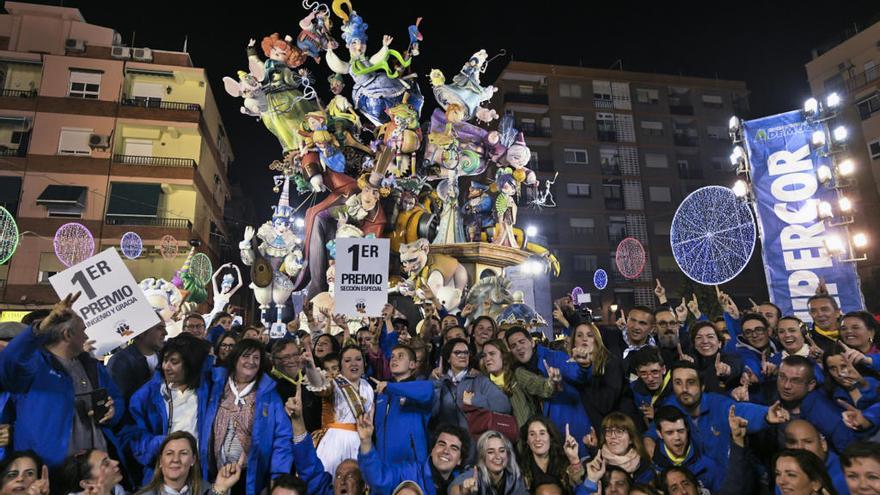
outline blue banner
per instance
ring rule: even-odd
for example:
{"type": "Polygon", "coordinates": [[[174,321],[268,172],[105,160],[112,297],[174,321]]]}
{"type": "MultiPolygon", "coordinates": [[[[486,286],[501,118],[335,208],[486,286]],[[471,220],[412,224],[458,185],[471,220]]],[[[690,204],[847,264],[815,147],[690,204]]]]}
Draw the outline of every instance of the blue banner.
{"type": "Polygon", "coordinates": [[[864,303],[854,262],[840,261],[852,257],[847,248],[845,254],[833,256],[827,252],[823,242],[826,237],[836,235],[847,245],[846,230],[841,227],[831,227],[818,216],[817,204],[821,201],[826,201],[837,207],[837,191],[818,182],[816,170],[821,165],[832,166],[831,158],[818,155],[809,145],[813,131],[822,129],[821,124],[806,122],[800,110],[749,121],[744,123],[745,140],[751,165],[752,189],[756,199],[756,208],[768,289],[771,301],[780,307],[784,315],[793,314],[805,321],[811,321],[807,305],[808,298],[814,294],[821,278],[825,280],[829,293],[836,298],[843,312],[863,309],[864,303]]]}

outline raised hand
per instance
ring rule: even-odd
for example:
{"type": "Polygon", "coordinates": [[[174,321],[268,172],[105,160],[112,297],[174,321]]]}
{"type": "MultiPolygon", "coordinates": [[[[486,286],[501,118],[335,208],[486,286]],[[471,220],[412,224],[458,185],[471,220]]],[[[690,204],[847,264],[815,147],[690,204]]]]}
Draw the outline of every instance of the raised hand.
{"type": "Polygon", "coordinates": [[[112,398],[108,397],[106,404],[107,410],[106,414],[101,418],[99,419],[98,424],[106,424],[112,420],[115,414],[115,404],[112,398]]]}
{"type": "Polygon", "coordinates": [[[550,382],[557,386],[562,383],[562,378],[560,370],[551,366],[543,359],[543,363],[548,375],[550,382]]]}
{"type": "Polygon", "coordinates": [[[775,364],[771,363],[767,360],[767,354],[763,352],[761,354],[762,358],[761,365],[761,372],[764,377],[770,377],[775,375],[777,371],[777,367],[775,364]]]}
{"type": "Polygon", "coordinates": [[[739,402],[749,402],[750,397],[749,396],[748,385],[741,385],[733,389],[730,394],[733,399],[739,402]]]}
{"type": "Polygon", "coordinates": [[[728,420],[732,439],[734,443],[741,447],[744,447],[746,434],[747,434],[748,420],[745,419],[736,415],[735,406],[731,406],[729,412],[728,420]]]}
{"type": "Polygon", "coordinates": [[[843,356],[847,362],[854,366],[863,362],[869,365],[872,364],[873,360],[858,350],[847,346],[842,340],[838,342],[841,347],[844,351],[843,356]]]}
{"type": "Polygon", "coordinates": [[[745,365],[743,374],[741,375],[741,379],[740,381],[741,385],[748,386],[759,383],[759,379],[749,367],[745,365]]]}
{"type": "Polygon", "coordinates": [[[819,283],[817,286],[815,294],[818,295],[827,295],[829,294],[826,283],[824,278],[820,278],[819,283]]]}
{"type": "Polygon", "coordinates": [[[659,279],[656,279],[656,285],[653,292],[658,299],[659,303],[662,305],[667,303],[666,290],[662,285],[659,279]]]}
{"type": "Polygon", "coordinates": [[[788,411],[782,407],[780,400],[776,402],[770,406],[767,413],[766,418],[767,423],[772,424],[782,424],[788,422],[790,419],[790,415],[788,411]]]}
{"type": "Polygon", "coordinates": [[[462,401],[465,405],[469,405],[469,406],[473,405],[473,400],[475,396],[475,392],[471,391],[465,390],[462,397],[462,401]]]}
{"type": "Polygon", "coordinates": [[[95,344],[96,340],[91,339],[84,342],[83,347],[83,352],[90,354],[94,353],[93,352],[96,348],[95,344]]]}
{"type": "Polygon", "coordinates": [[[616,324],[617,326],[620,330],[624,330],[626,327],[627,322],[625,314],[625,313],[621,308],[621,316],[616,320],[616,324]]]}
{"type": "Polygon", "coordinates": [[[570,464],[578,463],[580,459],[578,454],[579,448],[576,440],[570,433],[570,428],[568,423],[566,423],[565,430],[565,438],[563,446],[564,451],[568,459],[570,464]]]}
{"type": "Polygon", "coordinates": [[[388,47],[392,43],[393,39],[394,38],[389,35],[385,35],[383,36],[383,40],[382,42],[384,47],[388,47]]]}
{"type": "Polygon", "coordinates": [[[554,319],[558,322],[564,327],[570,327],[569,321],[565,317],[563,312],[559,305],[554,304],[554,308],[552,314],[554,319]]]}
{"type": "Polygon", "coordinates": [[[69,294],[59,301],[54,304],[50,314],[41,321],[38,329],[42,331],[46,330],[63,316],[72,311],[73,304],[77,301],[81,294],[79,290],[78,292],[69,294]]]}
{"type": "Polygon", "coordinates": [[[870,428],[873,424],[864,416],[863,412],[847,402],[839,398],[837,402],[844,410],[841,415],[844,424],[852,430],[859,431],[870,428]]]}
{"type": "Polygon", "coordinates": [[[587,367],[591,366],[592,362],[592,353],[588,347],[584,346],[580,346],[572,349],[572,360],[582,367],[587,367]]]}
{"type": "Polygon", "coordinates": [[[373,433],[375,428],[373,421],[374,412],[372,409],[369,411],[364,413],[357,418],[357,429],[360,440],[362,444],[366,442],[371,442],[373,433]]]}
{"type": "Polygon", "coordinates": [[[679,323],[684,323],[687,319],[688,313],[687,302],[685,298],[682,298],[682,303],[675,308],[675,313],[679,323]]]}
{"type": "Polygon", "coordinates": [[[307,369],[311,369],[315,367],[315,363],[311,348],[308,346],[303,346],[301,356],[303,365],[307,369]]]}
{"type": "Polygon", "coordinates": [[[301,389],[302,385],[298,383],[297,385],[295,394],[287,399],[285,403],[285,411],[290,418],[293,419],[300,418],[302,415],[302,406],[301,389]]]}
{"type": "Polygon", "coordinates": [[[30,485],[26,491],[27,495],[49,495],[49,471],[47,466],[43,465],[40,478],[36,480],[30,485]]]}
{"type": "Polygon", "coordinates": [[[461,316],[465,318],[466,318],[472,314],[473,314],[477,307],[473,304],[468,303],[462,308],[461,312],[461,316]]]}
{"type": "Polygon", "coordinates": [[[213,486],[214,493],[227,493],[239,480],[242,473],[242,468],[245,461],[245,457],[242,453],[236,463],[226,464],[219,470],[213,486]]]}
{"type": "Polygon", "coordinates": [[[587,478],[594,483],[598,483],[604,476],[606,469],[605,463],[600,450],[596,457],[587,464],[587,478]]]}
{"type": "MultiPolygon", "coordinates": [[[[382,310],[381,315],[384,320],[390,321],[392,318],[395,310],[394,306],[389,303],[384,305],[382,310]]],[[[389,328],[388,331],[392,331],[389,328]]]]}
{"type": "Polygon", "coordinates": [[[721,352],[719,351],[716,355],[715,364],[715,368],[717,376],[722,377],[726,377],[730,376],[732,370],[730,366],[721,360],[721,352]]]}
{"type": "Polygon", "coordinates": [[[372,381],[376,386],[376,394],[383,394],[386,389],[388,382],[384,381],[377,380],[376,378],[372,377],[370,377],[370,381],[372,381]]]}
{"type": "Polygon", "coordinates": [[[694,358],[691,356],[685,353],[682,348],[680,343],[678,343],[677,346],[678,358],[682,361],[694,362],[694,358]]]}
{"type": "Polygon", "coordinates": [[[702,315],[701,310],[700,312],[697,296],[694,294],[692,294],[692,299],[686,304],[689,311],[694,315],[695,319],[699,319],[702,315]]]}
{"type": "MultiPolygon", "coordinates": [[[[818,346],[808,332],[804,334],[806,342],[809,344],[809,357],[817,361],[821,361],[824,354],[824,350],[818,346]]],[[[866,357],[869,365],[870,365],[872,361],[870,357],[866,357]]],[[[843,344],[842,340],[840,343],[843,344]]]]}

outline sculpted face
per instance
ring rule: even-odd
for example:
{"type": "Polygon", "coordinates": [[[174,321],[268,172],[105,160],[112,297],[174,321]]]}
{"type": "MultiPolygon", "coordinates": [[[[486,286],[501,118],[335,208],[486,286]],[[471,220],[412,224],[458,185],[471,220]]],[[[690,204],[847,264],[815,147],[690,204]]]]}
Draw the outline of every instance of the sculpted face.
{"type": "Polygon", "coordinates": [[[405,273],[410,274],[418,273],[420,271],[426,266],[428,254],[427,251],[411,245],[402,245],[400,254],[402,267],[405,273]]]}

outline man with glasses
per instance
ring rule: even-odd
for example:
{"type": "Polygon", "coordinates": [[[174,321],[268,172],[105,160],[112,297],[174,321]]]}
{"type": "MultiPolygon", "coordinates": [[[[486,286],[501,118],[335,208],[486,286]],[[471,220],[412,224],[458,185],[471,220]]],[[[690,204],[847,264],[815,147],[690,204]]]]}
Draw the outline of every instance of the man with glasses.
{"type": "MultiPolygon", "coordinates": [[[[273,367],[269,374],[276,383],[276,390],[283,403],[296,394],[297,386],[307,382],[303,370],[302,353],[300,347],[294,338],[287,337],[274,342],[271,348],[271,356],[273,367]]],[[[311,432],[321,428],[321,406],[320,399],[305,386],[302,390],[301,400],[303,404],[303,419],[307,430],[311,432]]]]}
{"type": "Polygon", "coordinates": [[[202,339],[207,339],[207,333],[206,324],[203,316],[197,313],[188,313],[184,319],[183,324],[183,332],[192,334],[202,339]]]}
{"type": "Polygon", "coordinates": [[[681,353],[688,353],[690,350],[690,339],[687,335],[687,326],[680,324],[674,311],[668,307],[661,307],[653,311],[656,331],[656,339],[661,355],[666,366],[669,367],[676,362],[681,359],[681,353]]]}
{"type": "Polygon", "coordinates": [[[667,386],[670,378],[667,372],[667,368],[657,348],[650,346],[641,349],[632,354],[632,366],[638,378],[630,383],[635,404],[642,416],[645,426],[649,425],[653,421],[655,405],[659,405],[671,392],[671,387],[667,386]]]}
{"type": "Polygon", "coordinates": [[[782,350],[770,336],[770,326],[765,317],[757,313],[746,313],[741,320],[741,331],[738,337],[728,342],[723,351],[735,353],[741,357],[744,366],[743,381],[748,380],[749,401],[760,404],[769,404],[769,399],[772,395],[777,368],[769,358],[782,350]]]}

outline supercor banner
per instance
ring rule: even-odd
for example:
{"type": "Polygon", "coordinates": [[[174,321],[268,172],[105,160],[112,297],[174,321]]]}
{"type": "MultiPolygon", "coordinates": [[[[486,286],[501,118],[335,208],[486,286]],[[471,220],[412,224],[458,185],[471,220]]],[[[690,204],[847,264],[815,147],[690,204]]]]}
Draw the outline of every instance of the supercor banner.
{"type": "Polygon", "coordinates": [[[744,135],[751,167],[752,189],[756,202],[756,209],[768,290],[772,302],[780,307],[784,315],[793,314],[805,321],[811,321],[807,305],[808,298],[814,294],[821,278],[825,280],[829,293],[836,298],[843,312],[863,309],[864,303],[859,280],[854,263],[840,260],[853,257],[846,246],[843,255],[833,256],[825,248],[824,239],[835,234],[847,245],[844,227],[831,227],[818,216],[817,204],[822,200],[837,206],[837,191],[818,182],[816,169],[822,165],[832,166],[831,157],[821,156],[811,149],[810,142],[813,131],[823,129],[821,124],[807,121],[799,110],[744,122],[744,135]]]}

